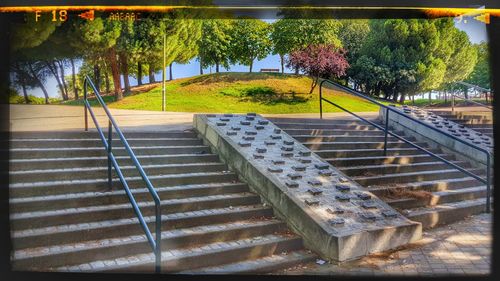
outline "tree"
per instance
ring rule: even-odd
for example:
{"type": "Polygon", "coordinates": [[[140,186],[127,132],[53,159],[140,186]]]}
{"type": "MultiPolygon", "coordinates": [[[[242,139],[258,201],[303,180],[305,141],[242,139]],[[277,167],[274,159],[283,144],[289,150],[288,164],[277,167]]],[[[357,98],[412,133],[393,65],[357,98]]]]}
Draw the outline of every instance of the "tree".
{"type": "Polygon", "coordinates": [[[310,44],[331,44],[337,47],[341,47],[343,43],[339,40],[338,33],[341,25],[339,21],[330,19],[311,19],[289,18],[284,18],[273,23],[270,36],[272,43],[272,52],[279,55],[281,60],[281,69],[284,73],[284,62],[285,56],[295,50],[303,48],[310,44]]]}
{"type": "Polygon", "coordinates": [[[292,52],[289,56],[287,63],[287,67],[291,67],[299,69],[312,77],[312,82],[309,94],[311,94],[316,86],[320,77],[331,77],[329,76],[339,77],[345,75],[345,71],[350,66],[345,58],[345,53],[343,49],[339,49],[332,45],[322,44],[317,45],[310,45],[303,49],[292,52]]]}
{"type": "MultiPolygon", "coordinates": [[[[343,47],[346,51],[346,58],[349,63],[353,66],[357,60],[360,56],[360,51],[366,40],[370,31],[369,21],[364,19],[340,19],[341,26],[338,35],[343,47]]],[[[346,71],[346,83],[349,78],[353,76],[359,71],[364,69],[353,68],[355,67],[351,67],[346,71]]]]}
{"type": "MultiPolygon", "coordinates": [[[[120,36],[122,28],[121,26],[122,22],[118,21],[97,17],[92,21],[76,19],[73,26],[74,36],[72,43],[75,47],[81,49],[82,53],[86,53],[85,57],[96,62],[94,66],[94,74],[96,79],[100,77],[99,71],[100,72],[98,61],[103,58],[107,61],[111,71],[114,87],[115,100],[121,100],[123,96],[121,89],[120,72],[117,54],[117,41],[120,36]]],[[[100,82],[97,79],[96,83],[99,89],[100,82]]]]}
{"type": "Polygon", "coordinates": [[[468,39],[454,27],[452,19],[438,19],[434,20],[414,19],[409,20],[397,19],[388,20],[370,20],[370,27],[371,31],[359,52],[360,57],[353,63],[352,78],[358,83],[364,83],[363,87],[369,90],[371,94],[384,93],[386,98],[392,97],[393,100],[403,102],[406,96],[437,89],[444,84],[460,78],[462,72],[468,72],[467,67],[461,65],[475,63],[474,54],[467,45],[468,39]],[[379,68],[382,77],[370,77],[364,71],[376,71],[375,67],[379,68]],[[369,62],[371,70],[361,68],[369,62]],[[367,78],[373,80],[367,82],[367,78]]]}
{"type": "Polygon", "coordinates": [[[230,61],[233,63],[238,63],[249,66],[249,72],[252,72],[253,64],[254,60],[256,59],[260,60],[265,58],[270,51],[271,47],[271,42],[269,36],[270,29],[268,24],[260,20],[242,17],[232,21],[230,50],[230,61]]]}
{"type": "Polygon", "coordinates": [[[476,65],[465,81],[471,84],[479,86],[490,90],[490,79],[489,62],[489,58],[488,45],[486,42],[482,42],[479,44],[474,45],[474,47],[477,51],[478,56],[476,65]]]}
{"type": "Polygon", "coordinates": [[[229,53],[231,41],[230,33],[231,21],[226,19],[208,19],[203,21],[201,29],[201,36],[198,42],[199,58],[202,69],[210,66],[215,65],[217,74],[219,71],[219,66],[223,66],[227,69],[229,66],[229,53]]]}

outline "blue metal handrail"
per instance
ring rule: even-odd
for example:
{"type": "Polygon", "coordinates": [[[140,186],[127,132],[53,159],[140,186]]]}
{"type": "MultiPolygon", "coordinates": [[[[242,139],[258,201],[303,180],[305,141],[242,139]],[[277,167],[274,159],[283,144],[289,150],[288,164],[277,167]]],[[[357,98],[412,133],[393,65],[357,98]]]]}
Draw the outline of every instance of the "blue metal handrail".
{"type": "Polygon", "coordinates": [[[446,164],[455,168],[464,173],[485,184],[487,189],[486,202],[486,212],[490,213],[491,178],[490,172],[491,170],[491,160],[492,156],[490,152],[487,150],[465,141],[445,132],[440,130],[412,117],[402,113],[401,112],[383,104],[359,92],[329,80],[325,79],[320,84],[319,90],[320,102],[320,117],[322,120],[322,102],[323,100],[369,124],[385,132],[384,145],[384,156],[387,152],[387,136],[388,134],[438,159],[446,164]],[[417,145],[412,142],[389,131],[388,123],[389,121],[389,112],[395,113],[417,123],[466,145],[486,154],[486,179],[476,175],[469,171],[445,159],[424,148],[417,145]],[[322,96],[322,88],[324,83],[328,83],[361,98],[369,101],[385,109],[386,111],[385,122],[385,126],[383,127],[368,120],[336,104],[322,96]]]}
{"type": "Polygon", "coordinates": [[[123,186],[139,222],[145,233],[148,241],[155,255],[155,273],[161,273],[161,200],[130,146],[107,107],[99,92],[89,77],[87,75],[84,80],[84,105],[85,131],[88,131],[88,112],[90,113],[108,156],[108,184],[111,189],[112,185],[112,166],[113,166],[123,186]],[[137,203],[119,166],[112,150],[112,138],[113,126],[119,138],[145,183],[147,188],[152,196],[155,204],[155,236],[154,238],[146,223],[137,203]],[[95,115],[88,100],[87,93],[88,86],[90,86],[94,92],[96,98],[101,105],[107,116],[109,121],[108,126],[108,139],[106,139],[102,130],[99,125],[95,115]]]}

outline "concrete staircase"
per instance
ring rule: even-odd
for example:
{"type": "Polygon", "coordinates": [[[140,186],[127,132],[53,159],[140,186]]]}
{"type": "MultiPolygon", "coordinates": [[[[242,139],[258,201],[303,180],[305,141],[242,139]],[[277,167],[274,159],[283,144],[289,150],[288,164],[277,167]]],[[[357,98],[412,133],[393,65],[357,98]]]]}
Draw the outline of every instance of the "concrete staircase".
{"type": "MultiPolygon", "coordinates": [[[[455,169],[419,150],[393,137],[388,138],[387,156],[383,156],[384,132],[359,120],[343,119],[268,118],[274,123],[327,161],[338,168],[344,173],[400,211],[412,220],[421,222],[426,229],[437,225],[450,223],[461,219],[466,216],[480,213],[485,211],[485,203],[486,187],[480,182],[455,169]]],[[[459,161],[452,155],[444,153],[439,149],[428,149],[440,156],[477,174],[484,176],[487,171],[473,168],[467,162],[459,161]]],[[[427,143],[415,142],[420,146],[428,148],[427,143]]],[[[397,132],[401,136],[405,135],[401,132],[397,132]]],[[[380,123],[377,119],[372,122],[380,123]]]]}
{"type": "MultiPolygon", "coordinates": [[[[117,178],[113,179],[113,189],[109,190],[107,184],[107,158],[96,132],[49,132],[45,133],[13,133],[11,142],[10,179],[10,220],[13,251],[11,257],[13,270],[46,271],[81,271],[154,272],[154,256],[128,200],[117,178]]],[[[313,260],[316,256],[304,248],[301,238],[289,231],[285,223],[275,218],[271,208],[262,204],[261,199],[214,155],[193,132],[131,133],[125,135],[162,199],[162,270],[166,272],[205,273],[230,273],[267,272],[313,260]]],[[[154,202],[119,141],[113,141],[113,147],[123,171],[154,236],[154,202]]]]}
{"type": "Polygon", "coordinates": [[[442,117],[459,124],[462,124],[467,127],[493,138],[493,126],[492,111],[469,111],[471,112],[457,111],[433,110],[428,110],[442,117]]]}

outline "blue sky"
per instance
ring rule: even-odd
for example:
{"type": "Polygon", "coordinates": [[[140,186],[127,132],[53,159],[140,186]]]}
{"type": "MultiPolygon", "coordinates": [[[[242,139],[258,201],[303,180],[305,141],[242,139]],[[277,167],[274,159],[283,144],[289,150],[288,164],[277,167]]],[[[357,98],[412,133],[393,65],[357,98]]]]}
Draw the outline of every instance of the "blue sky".
{"type": "MultiPolygon", "coordinates": [[[[487,41],[486,25],[483,23],[469,18],[465,18],[460,22],[456,21],[455,25],[457,28],[466,32],[469,38],[472,43],[478,43],[482,41],[487,41]]],[[[178,64],[173,64],[173,79],[199,75],[199,62],[194,59],[190,63],[182,65],[178,64]]],[[[253,71],[257,72],[262,68],[280,68],[280,60],[278,55],[271,55],[260,61],[255,61],[254,64],[253,71]]],[[[56,97],[58,93],[56,79],[51,77],[44,83],[51,97],[56,97]]],[[[249,68],[248,66],[238,65],[232,65],[229,70],[223,69],[222,67],[221,71],[248,72],[249,68]]],[[[40,97],[44,97],[42,92],[39,88],[28,90],[29,94],[40,97]]],[[[161,81],[161,71],[155,75],[156,81],[161,81]]],[[[206,68],[203,73],[215,72],[215,69],[206,68]]],[[[131,77],[131,85],[136,85],[137,81],[131,77]]],[[[143,82],[148,82],[148,77],[143,78],[143,82]]],[[[275,20],[263,20],[270,23],[275,20]]],[[[70,69],[66,69],[66,73],[70,74],[70,69]]],[[[285,69],[285,72],[291,72],[291,69],[285,69]]],[[[78,69],[82,63],[77,63],[77,67],[78,69]]]]}

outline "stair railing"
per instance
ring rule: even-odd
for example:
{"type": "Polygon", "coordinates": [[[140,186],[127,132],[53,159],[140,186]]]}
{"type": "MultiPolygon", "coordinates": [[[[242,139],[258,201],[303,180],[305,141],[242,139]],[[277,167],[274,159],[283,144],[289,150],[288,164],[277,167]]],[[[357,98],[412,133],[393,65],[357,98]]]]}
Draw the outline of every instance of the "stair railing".
{"type": "Polygon", "coordinates": [[[455,99],[457,98],[476,105],[486,108],[490,110],[493,110],[493,108],[491,107],[476,101],[469,99],[464,98],[459,96],[452,93],[451,96],[451,104],[452,112],[454,111],[455,103],[455,99]]]}
{"type": "Polygon", "coordinates": [[[408,144],[413,147],[422,151],[433,157],[458,170],[485,184],[487,189],[486,200],[486,212],[490,213],[491,180],[491,152],[454,136],[431,126],[419,120],[405,114],[389,106],[387,106],[367,96],[362,93],[329,80],[326,79],[320,82],[319,91],[320,113],[320,118],[323,118],[323,107],[322,102],[324,101],[350,114],[384,132],[384,156],[387,156],[387,137],[390,135],[408,144]],[[463,144],[473,148],[481,152],[486,154],[486,180],[479,176],[424,148],[394,133],[389,130],[389,113],[391,112],[404,117],[411,121],[437,132],[463,144]],[[322,93],[323,83],[328,83],[345,91],[379,106],[385,109],[385,123],[383,127],[362,117],[323,97],[322,93]]]}
{"type": "Polygon", "coordinates": [[[111,190],[112,186],[112,168],[113,166],[117,174],[142,228],[146,235],[147,240],[152,249],[155,256],[155,273],[161,273],[161,203],[160,198],[126,139],[110,112],[102,97],[90,78],[86,75],[83,86],[84,92],[84,109],[85,131],[88,131],[88,114],[89,112],[106,151],[108,159],[108,185],[111,190]],[[155,207],[155,238],[149,229],[140,209],[131,191],[112,150],[112,140],[113,126],[120,140],[135,166],[138,171],[154,201],[155,207]],[[108,137],[107,140],[100,126],[88,100],[87,90],[88,86],[93,90],[96,99],[102,107],[108,118],[108,137]]]}

